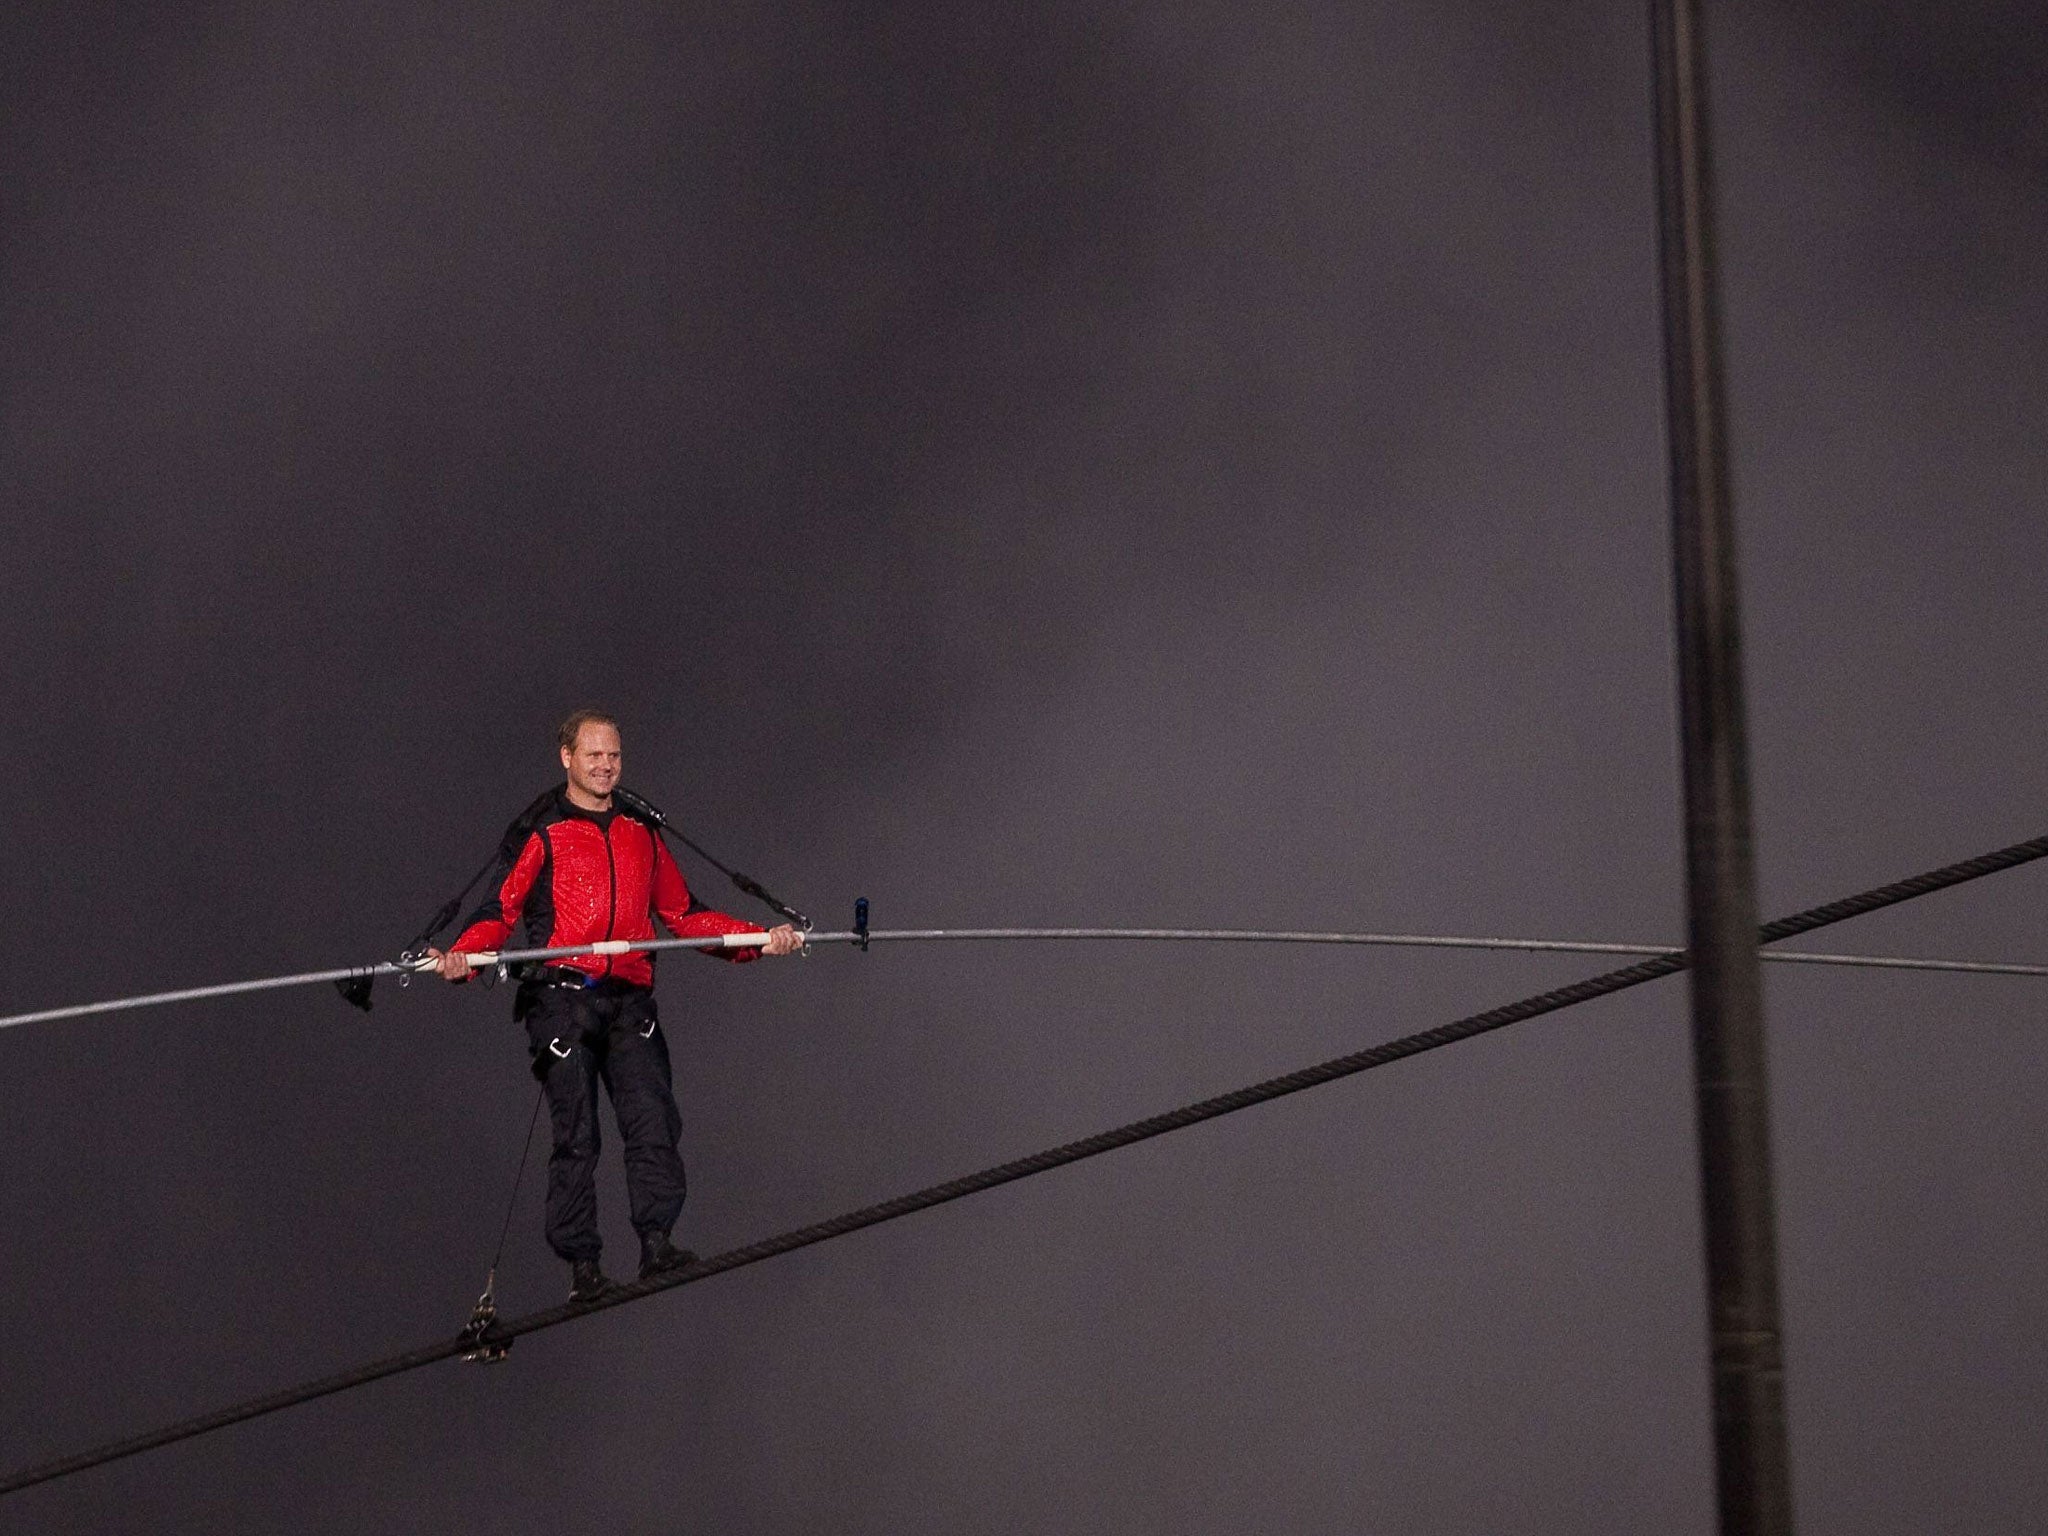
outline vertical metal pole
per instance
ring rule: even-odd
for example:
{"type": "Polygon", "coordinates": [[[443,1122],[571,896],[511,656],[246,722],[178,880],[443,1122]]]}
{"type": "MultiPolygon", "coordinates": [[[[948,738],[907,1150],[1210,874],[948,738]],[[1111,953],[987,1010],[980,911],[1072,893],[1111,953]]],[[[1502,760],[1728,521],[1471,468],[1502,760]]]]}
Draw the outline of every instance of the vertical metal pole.
{"type": "Polygon", "coordinates": [[[1684,788],[1696,1097],[1708,1286],[1718,1506],[1722,1536],[1789,1536],[1792,1524],[1767,1106],[1766,1073],[1731,495],[1728,481],[1715,280],[1705,70],[1699,0],[1651,0],[1662,278],[1684,788]]]}

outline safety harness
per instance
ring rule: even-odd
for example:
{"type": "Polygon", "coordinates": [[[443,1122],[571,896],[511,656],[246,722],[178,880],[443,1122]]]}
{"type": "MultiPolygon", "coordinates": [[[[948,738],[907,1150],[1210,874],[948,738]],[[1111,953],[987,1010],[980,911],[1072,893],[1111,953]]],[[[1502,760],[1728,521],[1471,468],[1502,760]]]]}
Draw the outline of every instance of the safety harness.
{"type": "MultiPolygon", "coordinates": [[[[410,967],[423,958],[435,938],[455,920],[478,885],[495,870],[510,868],[538,824],[561,791],[553,785],[539,795],[506,827],[497,850],[457,893],[442,905],[401,952],[397,964],[410,967]]],[[[735,887],[808,933],[813,927],[812,919],[773,895],[757,881],[714,856],[680,828],[673,825],[665,813],[643,797],[621,786],[612,795],[622,811],[670,843],[671,853],[679,858],[674,844],[679,843],[729,879],[735,887]]],[[[364,972],[335,981],[336,988],[345,1000],[366,1012],[372,1008],[374,975],[364,972]]],[[[401,976],[403,986],[410,976],[401,976]]]]}

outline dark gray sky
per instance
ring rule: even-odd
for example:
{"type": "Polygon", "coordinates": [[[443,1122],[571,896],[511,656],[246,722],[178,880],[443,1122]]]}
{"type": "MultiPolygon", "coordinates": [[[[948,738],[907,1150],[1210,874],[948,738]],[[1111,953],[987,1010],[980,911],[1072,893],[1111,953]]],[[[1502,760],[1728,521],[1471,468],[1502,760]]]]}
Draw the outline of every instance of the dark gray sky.
{"type": "MultiPolygon", "coordinates": [[[[1217,923],[1672,939],[1681,929],[1644,21],[1639,5],[492,5],[397,14],[389,7],[10,7],[0,38],[0,472],[8,549],[0,621],[19,768],[6,834],[7,1008],[363,959],[398,945],[553,772],[551,721],[593,698],[625,716],[630,778],[723,852],[836,925],[866,893],[879,923],[1217,923]]],[[[70,1531],[1707,1532],[1712,1511],[1684,990],[1669,982],[522,1342],[503,1369],[439,1368],[12,1498],[0,1529],[70,1531]]],[[[1746,4],[1713,7],[1725,271],[1764,906],[1773,914],[2044,831],[2037,731],[2048,336],[2048,44],[2022,4],[1746,4]]],[[[451,1333],[480,1285],[531,1097],[505,996],[418,987],[361,1016],[316,993],[5,1033],[0,1458],[12,1467],[451,1333]]],[[[680,1236],[711,1251],[1511,998],[1592,968],[1524,957],[1041,949],[825,952],[800,965],[664,967],[694,1193],[680,1236]]],[[[1796,1498],[1810,1532],[2033,1531],[2047,1491],[2048,1039],[2031,982],[1774,972],[1769,983],[1796,1498]]],[[[1830,935],[1830,944],[2036,959],[2044,874],[2021,871],[1830,935]]],[[[501,1289],[513,1311],[560,1299],[529,1185],[501,1289]]],[[[601,1189],[614,1269],[630,1250],[613,1145],[601,1189]]]]}

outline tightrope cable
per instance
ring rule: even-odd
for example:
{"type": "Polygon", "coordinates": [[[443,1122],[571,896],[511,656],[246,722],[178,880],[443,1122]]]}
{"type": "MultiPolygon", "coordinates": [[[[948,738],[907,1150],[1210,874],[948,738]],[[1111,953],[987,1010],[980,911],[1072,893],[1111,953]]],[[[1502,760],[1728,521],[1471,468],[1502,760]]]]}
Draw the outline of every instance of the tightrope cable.
{"type": "MultiPolygon", "coordinates": [[[[475,1351],[478,1343],[507,1347],[517,1338],[839,1237],[1229,1114],[1680,972],[1688,965],[1683,953],[1665,952],[1591,978],[913,1192],[712,1256],[688,1268],[618,1285],[596,1301],[558,1306],[497,1323],[478,1334],[465,1334],[16,1472],[0,1480],[0,1496],[475,1351]]],[[[1788,938],[2048,856],[2047,836],[1924,873],[1776,920],[1760,929],[1761,944],[1788,938]]]]}

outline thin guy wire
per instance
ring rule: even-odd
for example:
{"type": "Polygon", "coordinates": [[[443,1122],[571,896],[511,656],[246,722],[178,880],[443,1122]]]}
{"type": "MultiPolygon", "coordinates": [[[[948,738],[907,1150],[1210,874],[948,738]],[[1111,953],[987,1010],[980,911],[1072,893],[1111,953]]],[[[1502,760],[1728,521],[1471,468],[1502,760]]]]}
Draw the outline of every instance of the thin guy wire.
{"type": "Polygon", "coordinates": [[[528,1162],[542,1102],[545,1095],[545,1082],[538,1085],[511,1193],[489,1268],[485,1296],[494,1294],[495,1272],[500,1262],[528,1162]]]}
{"type": "MultiPolygon", "coordinates": [[[[1677,973],[1687,968],[1683,954],[1667,953],[1532,997],[857,1210],[711,1257],[686,1269],[616,1286],[598,1301],[562,1305],[497,1324],[479,1338],[457,1337],[18,1471],[0,1480],[0,1496],[462,1355],[482,1344],[501,1344],[603,1310],[791,1252],[1117,1149],[1677,973]]],[[[1759,931],[1760,943],[1788,938],[2048,856],[2047,836],[1914,876],[1774,921],[1759,931]]]]}
{"type": "MultiPolygon", "coordinates": [[[[1310,944],[1652,957],[1680,953],[1667,945],[1388,933],[1088,927],[1007,927],[820,932],[807,935],[807,944],[963,941],[1155,941],[1310,944]]],[[[0,1029],[180,1003],[371,977],[413,978],[423,973],[395,962],[378,963],[186,988],[0,1016],[0,1029]]],[[[2048,965],[1891,956],[1765,951],[1760,956],[1770,962],[1973,974],[2048,977],[2048,965]]],[[[510,963],[584,956],[595,952],[592,945],[496,951],[496,962],[510,963]]],[[[654,939],[631,946],[634,952],[732,948],[721,938],[654,939]]]]}

